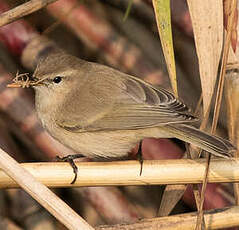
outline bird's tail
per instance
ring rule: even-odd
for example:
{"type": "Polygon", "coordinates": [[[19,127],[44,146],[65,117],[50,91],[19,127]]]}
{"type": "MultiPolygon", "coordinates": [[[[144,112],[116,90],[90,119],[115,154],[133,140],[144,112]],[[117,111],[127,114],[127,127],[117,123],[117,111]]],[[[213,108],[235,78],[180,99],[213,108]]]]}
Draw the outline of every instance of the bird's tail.
{"type": "Polygon", "coordinates": [[[216,156],[226,158],[232,157],[234,152],[236,151],[236,147],[235,147],[228,141],[222,138],[212,135],[206,133],[189,125],[181,124],[170,124],[166,126],[171,129],[170,130],[171,134],[175,137],[186,142],[190,143],[207,151],[216,156]]]}

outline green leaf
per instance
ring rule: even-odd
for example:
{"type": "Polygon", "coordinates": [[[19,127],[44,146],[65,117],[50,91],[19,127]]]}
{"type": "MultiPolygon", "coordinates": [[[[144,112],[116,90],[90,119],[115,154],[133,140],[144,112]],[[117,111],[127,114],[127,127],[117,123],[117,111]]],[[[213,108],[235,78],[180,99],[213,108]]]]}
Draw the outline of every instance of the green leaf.
{"type": "Polygon", "coordinates": [[[170,4],[170,0],[152,0],[155,13],[158,29],[162,45],[165,58],[171,82],[172,87],[176,97],[177,95],[178,97],[177,83],[176,70],[174,54],[173,41],[172,36],[171,19],[170,4]]]}

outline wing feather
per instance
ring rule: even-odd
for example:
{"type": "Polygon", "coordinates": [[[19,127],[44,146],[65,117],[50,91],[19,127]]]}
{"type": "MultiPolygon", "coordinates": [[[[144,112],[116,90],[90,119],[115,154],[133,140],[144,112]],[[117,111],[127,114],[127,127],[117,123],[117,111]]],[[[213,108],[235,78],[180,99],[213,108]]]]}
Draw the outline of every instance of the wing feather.
{"type": "Polygon", "coordinates": [[[87,109],[82,108],[82,102],[75,105],[71,104],[73,100],[68,101],[65,109],[67,109],[67,104],[70,107],[76,107],[78,112],[74,112],[74,118],[72,121],[72,117],[62,119],[56,123],[63,128],[75,132],[111,130],[138,129],[149,127],[153,127],[167,124],[191,122],[196,120],[195,117],[190,114],[186,105],[175,98],[173,94],[163,89],[159,89],[135,77],[130,76],[109,68],[112,71],[110,75],[108,70],[104,73],[104,77],[94,79],[95,83],[91,85],[89,90],[81,90],[81,94],[73,93],[79,97],[79,102],[86,97],[96,98],[89,101],[87,109]],[[102,87],[110,91],[111,92],[105,92],[102,87]],[[81,114],[85,111],[89,112],[86,114],[81,114]],[[109,101],[109,95],[111,96],[109,101]]]}

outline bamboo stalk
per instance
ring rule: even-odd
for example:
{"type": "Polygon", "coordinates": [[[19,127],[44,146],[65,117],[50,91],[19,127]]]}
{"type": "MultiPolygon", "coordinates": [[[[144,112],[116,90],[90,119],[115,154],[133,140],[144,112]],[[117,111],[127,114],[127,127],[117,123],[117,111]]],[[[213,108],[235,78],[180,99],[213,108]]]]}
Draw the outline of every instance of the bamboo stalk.
{"type": "MultiPolygon", "coordinates": [[[[23,163],[22,166],[34,176],[38,180],[44,184],[51,187],[88,186],[95,186],[138,185],[176,184],[199,183],[203,180],[204,172],[206,163],[205,159],[189,160],[191,159],[182,159],[178,160],[145,160],[144,162],[142,176],[139,175],[140,169],[140,165],[138,161],[96,162],[75,162],[79,170],[76,182],[72,186],[70,183],[74,176],[71,166],[67,163],[60,162],[34,163],[23,163]]],[[[213,159],[209,171],[208,179],[210,183],[221,182],[239,182],[239,159],[232,159],[228,160],[222,159],[213,159]]],[[[7,188],[16,187],[19,186],[2,171],[0,171],[0,188],[7,188]]]]}
{"type": "Polygon", "coordinates": [[[87,222],[83,219],[75,212],[64,202],[52,192],[45,186],[40,183],[26,170],[22,167],[11,157],[7,153],[0,149],[0,168],[15,181],[28,193],[36,200],[53,215],[69,229],[72,230],[80,229],[85,230],[93,230],[94,228],[87,224],[87,222]]]}
{"type": "Polygon", "coordinates": [[[6,12],[2,13],[0,16],[0,26],[3,26],[19,19],[40,9],[51,3],[55,2],[57,0],[31,0],[6,12]]]}
{"type": "MultiPolygon", "coordinates": [[[[120,224],[112,226],[101,226],[96,228],[96,230],[140,230],[144,229],[151,230],[159,229],[164,230],[194,230],[195,228],[197,216],[197,212],[192,212],[194,213],[189,213],[185,214],[175,215],[167,217],[163,217],[150,219],[145,219],[133,224],[120,224]]],[[[205,221],[206,229],[222,229],[231,227],[235,227],[239,225],[239,206],[228,207],[224,208],[205,211],[205,221]]]]}

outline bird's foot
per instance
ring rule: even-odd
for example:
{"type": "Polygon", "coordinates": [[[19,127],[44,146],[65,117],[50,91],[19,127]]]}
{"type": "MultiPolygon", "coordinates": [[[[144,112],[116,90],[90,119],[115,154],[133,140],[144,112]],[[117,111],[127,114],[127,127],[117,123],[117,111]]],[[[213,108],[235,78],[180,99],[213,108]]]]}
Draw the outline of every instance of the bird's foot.
{"type": "Polygon", "coordinates": [[[143,167],[143,163],[142,148],[142,139],[139,144],[139,146],[138,151],[136,155],[137,155],[137,158],[140,164],[140,175],[141,177],[143,167]]]}
{"type": "Polygon", "coordinates": [[[75,163],[74,164],[74,159],[80,158],[84,156],[80,154],[72,154],[74,155],[69,155],[62,157],[56,156],[56,160],[62,162],[68,162],[71,166],[73,170],[74,175],[75,174],[74,178],[71,183],[72,184],[74,184],[77,178],[78,169],[75,163]]]}

